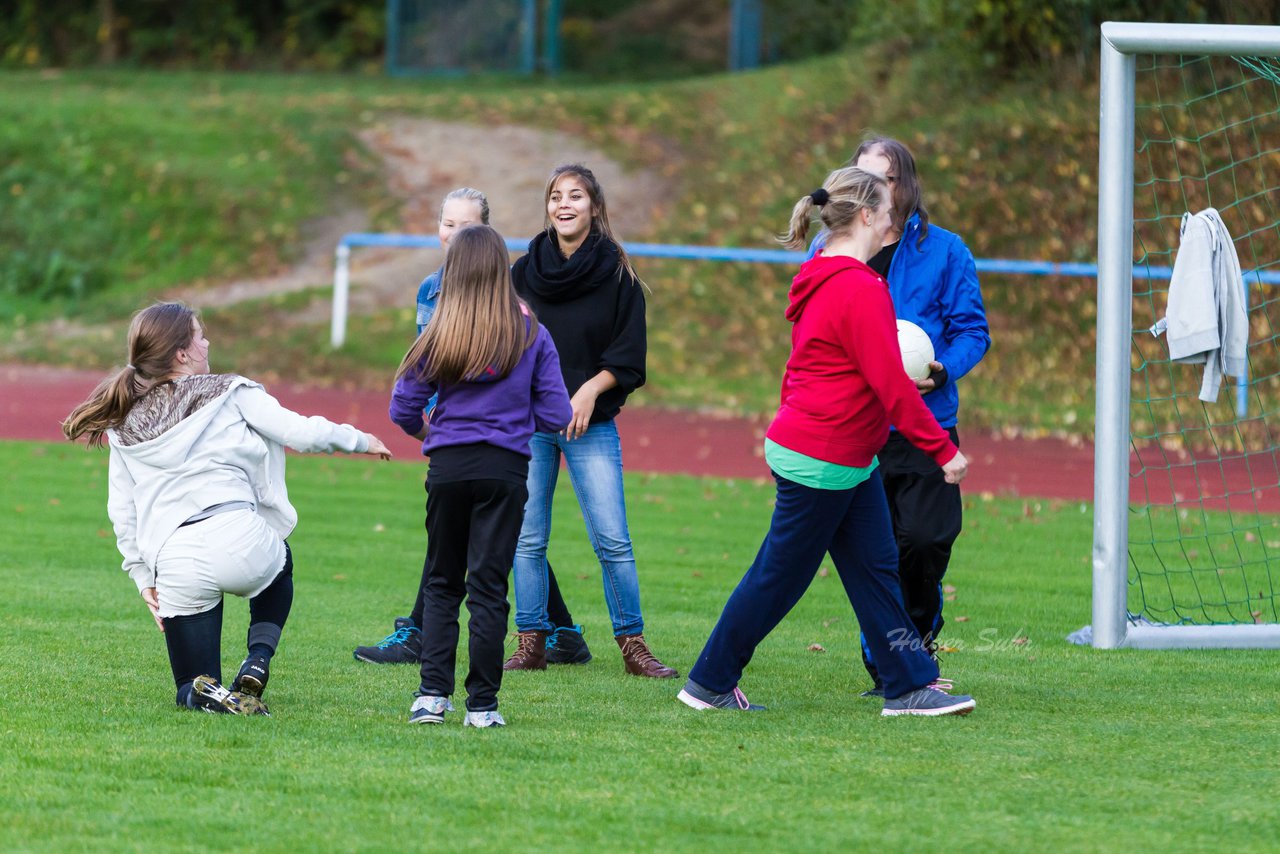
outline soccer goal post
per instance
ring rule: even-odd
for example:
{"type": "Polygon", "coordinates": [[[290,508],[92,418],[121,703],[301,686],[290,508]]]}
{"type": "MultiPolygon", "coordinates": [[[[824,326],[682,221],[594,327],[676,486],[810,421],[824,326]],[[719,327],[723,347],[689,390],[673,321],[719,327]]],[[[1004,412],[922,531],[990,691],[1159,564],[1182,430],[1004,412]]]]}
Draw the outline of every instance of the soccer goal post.
{"type": "Polygon", "coordinates": [[[1280,54],[1280,27],[1112,23],[1101,29],[1097,345],[1092,645],[1099,648],[1280,647],[1280,299],[1275,284],[1280,263],[1280,54]],[[1177,255],[1182,216],[1217,208],[1238,253],[1249,327],[1247,378],[1223,383],[1219,401],[1203,401],[1200,366],[1171,362],[1167,340],[1151,330],[1168,308],[1168,272],[1177,255]]]}

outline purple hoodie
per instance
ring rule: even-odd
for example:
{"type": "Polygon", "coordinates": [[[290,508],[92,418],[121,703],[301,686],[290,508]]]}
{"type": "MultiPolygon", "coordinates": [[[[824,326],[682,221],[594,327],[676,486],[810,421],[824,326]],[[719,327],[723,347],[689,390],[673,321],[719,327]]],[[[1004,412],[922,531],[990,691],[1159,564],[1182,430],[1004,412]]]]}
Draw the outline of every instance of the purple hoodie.
{"type": "Polygon", "coordinates": [[[557,351],[546,329],[539,324],[535,340],[508,376],[500,378],[490,374],[473,381],[443,385],[420,380],[413,370],[396,381],[389,410],[390,418],[408,434],[416,435],[423,427],[423,409],[435,394],[439,395],[423,447],[423,455],[429,455],[437,448],[483,442],[530,458],[529,442],[534,432],[556,432],[566,428],[572,416],[570,401],[562,377],[557,351]]]}

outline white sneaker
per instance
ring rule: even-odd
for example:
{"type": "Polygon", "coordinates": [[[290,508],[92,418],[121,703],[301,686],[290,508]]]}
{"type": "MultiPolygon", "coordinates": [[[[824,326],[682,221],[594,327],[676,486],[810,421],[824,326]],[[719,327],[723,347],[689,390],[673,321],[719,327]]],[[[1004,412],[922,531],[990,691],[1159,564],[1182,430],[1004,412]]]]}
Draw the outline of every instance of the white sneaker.
{"type": "Polygon", "coordinates": [[[417,724],[430,723],[436,724],[443,723],[445,712],[455,710],[452,704],[447,697],[426,695],[417,697],[411,707],[409,722],[417,724]]]}
{"type": "Polygon", "coordinates": [[[464,720],[464,727],[475,727],[479,728],[496,727],[501,727],[506,725],[505,720],[499,712],[495,710],[478,712],[468,711],[464,720]]]}

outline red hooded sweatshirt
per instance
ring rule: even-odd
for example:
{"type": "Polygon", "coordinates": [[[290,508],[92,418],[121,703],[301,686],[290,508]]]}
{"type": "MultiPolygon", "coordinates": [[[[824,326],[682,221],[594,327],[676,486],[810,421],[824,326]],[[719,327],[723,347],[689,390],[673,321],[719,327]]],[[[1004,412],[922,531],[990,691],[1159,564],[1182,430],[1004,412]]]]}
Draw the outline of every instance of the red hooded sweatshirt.
{"type": "Polygon", "coordinates": [[[959,451],[926,407],[914,382],[904,372],[897,335],[894,309],[885,280],[860,261],[844,256],[819,255],[802,265],[790,289],[786,318],[793,323],[792,350],[782,383],[780,409],[765,435],[781,446],[816,459],[847,466],[866,467],[887,441],[890,423],[941,466],[950,461],[959,451]]]}

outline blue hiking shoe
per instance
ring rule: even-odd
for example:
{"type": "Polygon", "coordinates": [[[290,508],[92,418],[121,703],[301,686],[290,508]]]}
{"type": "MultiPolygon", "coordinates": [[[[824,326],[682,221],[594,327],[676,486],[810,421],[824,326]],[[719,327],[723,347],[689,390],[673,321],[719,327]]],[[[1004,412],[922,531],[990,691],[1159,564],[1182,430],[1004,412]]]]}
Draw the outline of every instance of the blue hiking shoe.
{"type": "Polygon", "coordinates": [[[950,681],[940,679],[928,685],[905,694],[899,697],[885,700],[882,716],[916,715],[923,716],[965,715],[973,711],[977,703],[971,696],[948,693],[953,689],[950,681]]]}
{"type": "Polygon", "coordinates": [[[376,645],[358,647],[352,652],[355,660],[378,664],[391,664],[416,663],[420,660],[421,644],[421,631],[408,616],[395,619],[394,631],[376,645]]]}
{"type": "Polygon", "coordinates": [[[735,711],[763,711],[766,707],[750,703],[740,689],[736,687],[730,692],[717,694],[689,679],[678,695],[679,700],[690,707],[698,710],[719,709],[735,711]]]}
{"type": "Polygon", "coordinates": [[[559,627],[546,638],[546,660],[548,664],[584,664],[592,661],[592,655],[585,641],[583,628],[580,624],[569,627],[559,627]]]}

